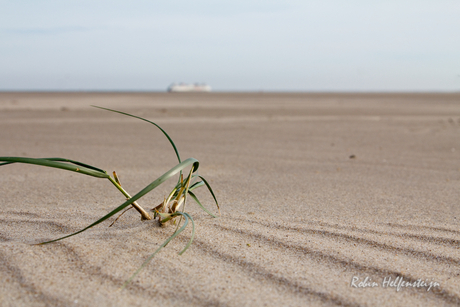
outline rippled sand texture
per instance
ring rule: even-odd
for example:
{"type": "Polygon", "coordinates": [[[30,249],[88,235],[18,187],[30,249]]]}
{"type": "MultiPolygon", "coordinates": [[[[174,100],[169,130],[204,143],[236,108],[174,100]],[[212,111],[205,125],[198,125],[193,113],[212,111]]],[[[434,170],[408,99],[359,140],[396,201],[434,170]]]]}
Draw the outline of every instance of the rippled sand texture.
{"type": "MultiPolygon", "coordinates": [[[[0,93],[0,156],[64,157],[95,165],[110,172],[116,170],[124,187],[133,195],[176,163],[173,150],[160,131],[146,123],[89,107],[96,105],[124,110],[155,121],[171,134],[184,158],[193,157],[201,161],[200,173],[206,177],[214,188],[222,208],[221,218],[211,219],[191,201],[186,208],[196,220],[197,237],[190,249],[182,256],[177,255],[191,236],[189,229],[164,249],[124,291],[116,291],[133,272],[174,230],[173,226],[159,228],[156,221],[141,222],[137,212],[131,210],[110,229],[107,222],[77,236],[46,246],[30,245],[77,231],[124,202],[123,196],[107,181],[68,172],[29,165],[9,165],[0,167],[0,300],[2,306],[332,306],[459,306],[460,296],[460,94],[217,94],[107,93],[0,93]],[[415,284],[418,279],[440,283],[428,291],[426,287],[397,289],[383,286],[383,280],[398,277],[415,284]],[[375,283],[376,287],[355,288],[351,284],[353,277],[375,283]]],[[[158,205],[173,182],[140,200],[140,204],[149,209],[158,205]]],[[[197,191],[208,208],[215,210],[207,191],[197,191]]]]}

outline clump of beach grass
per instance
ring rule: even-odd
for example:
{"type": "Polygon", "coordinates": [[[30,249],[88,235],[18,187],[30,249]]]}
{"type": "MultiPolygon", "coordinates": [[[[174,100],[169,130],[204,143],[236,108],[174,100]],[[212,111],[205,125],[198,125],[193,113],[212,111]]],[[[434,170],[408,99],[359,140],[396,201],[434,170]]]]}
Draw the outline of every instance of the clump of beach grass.
{"type": "Polygon", "coordinates": [[[88,164],[64,158],[39,158],[17,157],[0,157],[0,166],[16,163],[23,163],[43,166],[66,170],[93,177],[107,179],[126,197],[126,201],[96,221],[84,228],[71,234],[38,244],[47,244],[71,237],[87,230],[105,221],[117,213],[121,212],[119,216],[112,222],[111,226],[128,210],[133,208],[138,211],[141,216],[141,220],[151,220],[152,217],[137,201],[157,187],[172,177],[178,176],[177,183],[171,191],[158,206],[150,210],[153,214],[154,219],[158,218],[160,225],[164,225],[169,222],[177,225],[175,231],[168,239],[164,241],[156,251],[148,257],[137,271],[133,273],[129,279],[124,283],[123,288],[151,261],[156,254],[187,227],[190,221],[192,225],[192,233],[189,241],[184,248],[180,251],[179,255],[183,254],[192,244],[195,232],[195,227],[193,219],[185,210],[186,202],[189,195],[206,213],[215,218],[216,216],[204,207],[193,191],[199,187],[206,186],[213,198],[218,210],[220,210],[215,194],[206,179],[197,173],[199,166],[199,161],[193,158],[189,158],[182,161],[176,146],[168,134],[157,124],[144,118],[120,111],[94,106],[97,108],[136,118],[154,125],[166,136],[173,148],[178,160],[178,164],[153,181],[148,185],[136,194],[132,196],[123,188],[115,171],[110,175],[104,170],[88,164]],[[183,171],[190,167],[188,174],[184,180],[183,171]],[[176,217],[180,217],[180,220],[176,223],[176,217]],[[182,218],[184,221],[181,227],[182,218]]]}

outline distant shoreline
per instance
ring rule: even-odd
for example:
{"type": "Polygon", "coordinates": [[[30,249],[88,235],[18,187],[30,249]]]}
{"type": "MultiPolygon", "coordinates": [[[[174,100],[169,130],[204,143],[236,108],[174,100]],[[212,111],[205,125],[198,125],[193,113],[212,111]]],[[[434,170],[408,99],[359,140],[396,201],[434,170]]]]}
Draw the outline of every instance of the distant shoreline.
{"type": "Polygon", "coordinates": [[[24,93],[29,94],[33,93],[42,94],[44,93],[49,94],[125,94],[160,94],[181,95],[185,95],[189,94],[196,95],[245,94],[256,94],[260,95],[269,94],[298,95],[460,95],[460,91],[222,91],[202,92],[173,92],[150,90],[152,91],[144,90],[0,90],[0,93],[4,94],[13,93],[24,93]]]}

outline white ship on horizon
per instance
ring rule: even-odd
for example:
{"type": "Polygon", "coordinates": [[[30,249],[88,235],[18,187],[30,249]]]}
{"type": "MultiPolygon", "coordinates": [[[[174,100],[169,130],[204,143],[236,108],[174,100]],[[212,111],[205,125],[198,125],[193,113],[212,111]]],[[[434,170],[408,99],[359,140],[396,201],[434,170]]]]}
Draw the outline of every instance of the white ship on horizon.
{"type": "Polygon", "coordinates": [[[176,84],[178,83],[173,83],[168,87],[167,91],[170,92],[211,92],[211,87],[208,85],[204,83],[200,83],[190,84],[182,83],[176,84]]]}

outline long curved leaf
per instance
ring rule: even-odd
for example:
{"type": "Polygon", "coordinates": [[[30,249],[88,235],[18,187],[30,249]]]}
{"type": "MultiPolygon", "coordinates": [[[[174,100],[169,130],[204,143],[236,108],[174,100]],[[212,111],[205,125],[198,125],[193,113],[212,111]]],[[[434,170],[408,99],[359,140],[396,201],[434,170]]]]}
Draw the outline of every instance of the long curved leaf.
{"type": "Polygon", "coordinates": [[[121,114],[135,118],[145,121],[154,125],[163,132],[163,133],[167,138],[171,144],[175,152],[179,162],[180,164],[181,160],[181,159],[178,151],[175,144],[170,137],[160,126],[155,123],[144,118],[127,113],[120,111],[115,110],[97,106],[92,105],[92,107],[93,107],[109,111],[121,114]]]}
{"type": "Polygon", "coordinates": [[[180,253],[179,251],[179,255],[181,255],[189,248],[193,241],[195,233],[195,226],[193,218],[187,213],[185,212],[178,212],[183,214],[182,215],[187,217],[191,220],[192,224],[192,232],[191,237],[188,243],[180,253]]]}
{"type": "Polygon", "coordinates": [[[186,246],[179,254],[180,255],[186,251],[191,244],[193,240],[195,232],[195,228],[193,219],[191,217],[188,213],[178,211],[172,214],[171,215],[171,216],[175,216],[180,215],[184,217],[185,217],[185,221],[182,227],[174,232],[168,239],[163,242],[157,250],[146,259],[136,272],[132,274],[130,278],[125,282],[121,289],[125,288],[127,284],[129,284],[140,272],[154,257],[161,249],[167,245],[170,241],[184,230],[188,224],[188,222],[189,218],[192,222],[192,235],[190,240],[186,246]]]}
{"type": "MultiPolygon", "coordinates": [[[[106,173],[107,172],[103,170],[85,163],[80,162],[69,159],[54,157],[50,158],[37,158],[40,159],[51,161],[66,162],[81,166],[98,171],[104,173],[106,173]]],[[[0,163],[0,166],[10,164],[15,163],[17,162],[7,162],[3,163],[0,163]]]]}
{"type": "Polygon", "coordinates": [[[105,173],[107,172],[94,166],[92,166],[88,164],[77,161],[72,160],[63,158],[54,157],[52,158],[40,158],[46,160],[53,161],[68,162],[77,165],[81,166],[98,171],[105,173]]]}
{"type": "Polygon", "coordinates": [[[23,163],[44,166],[61,169],[75,172],[80,173],[91,176],[101,178],[108,178],[109,176],[106,172],[102,170],[88,165],[83,163],[71,160],[60,158],[37,158],[15,157],[0,157],[0,161],[7,162],[0,165],[3,165],[13,163],[23,163]],[[72,164],[60,162],[63,161],[72,163],[72,164]]]}
{"type": "Polygon", "coordinates": [[[214,218],[216,218],[216,216],[209,211],[203,206],[194,193],[189,190],[188,193],[195,201],[203,210],[214,218]]]}
{"type": "Polygon", "coordinates": [[[201,178],[206,185],[211,194],[215,201],[216,205],[220,212],[220,208],[215,195],[211,187],[207,181],[201,176],[197,176],[200,178],[201,178]]]}

